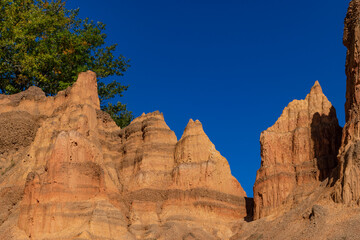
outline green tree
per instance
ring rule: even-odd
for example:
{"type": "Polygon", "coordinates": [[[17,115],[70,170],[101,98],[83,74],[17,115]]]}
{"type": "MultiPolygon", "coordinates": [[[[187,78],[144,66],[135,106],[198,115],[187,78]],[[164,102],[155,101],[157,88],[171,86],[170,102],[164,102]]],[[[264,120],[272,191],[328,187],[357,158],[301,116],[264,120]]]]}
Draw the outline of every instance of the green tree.
{"type": "Polygon", "coordinates": [[[121,55],[115,58],[114,53],[118,45],[105,46],[106,36],[103,32],[106,26],[100,22],[95,23],[87,18],[81,20],[78,15],[80,9],[70,10],[66,9],[64,1],[60,0],[49,1],[45,0],[0,0],[0,93],[11,94],[22,91],[33,85],[40,87],[48,95],[53,95],[73,84],[76,80],[78,73],[88,70],[96,72],[98,78],[99,96],[102,109],[108,112],[120,127],[128,125],[133,117],[131,112],[127,110],[126,105],[119,102],[115,105],[108,103],[117,96],[121,97],[128,87],[122,85],[116,80],[108,80],[108,76],[122,76],[129,66],[129,61],[121,55]]]}

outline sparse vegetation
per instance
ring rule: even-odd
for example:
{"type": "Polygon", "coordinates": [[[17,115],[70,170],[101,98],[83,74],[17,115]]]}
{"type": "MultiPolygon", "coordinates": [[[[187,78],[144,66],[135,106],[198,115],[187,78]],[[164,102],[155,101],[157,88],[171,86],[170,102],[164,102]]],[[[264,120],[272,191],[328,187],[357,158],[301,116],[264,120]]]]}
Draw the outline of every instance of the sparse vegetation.
{"type": "Polygon", "coordinates": [[[119,102],[114,105],[109,105],[110,100],[121,96],[128,87],[123,85],[117,80],[108,80],[107,77],[114,76],[122,76],[129,66],[129,61],[121,55],[115,57],[116,44],[109,46],[105,45],[106,34],[104,33],[105,24],[78,17],[79,9],[69,10],[65,8],[65,0],[1,0],[0,6],[0,93],[7,94],[17,93],[24,90],[33,85],[40,87],[48,95],[53,95],[71,85],[76,81],[78,73],[89,70],[96,72],[98,79],[99,95],[102,109],[108,112],[119,126],[123,127],[129,124],[133,117],[131,112],[127,110],[126,105],[119,102]]]}

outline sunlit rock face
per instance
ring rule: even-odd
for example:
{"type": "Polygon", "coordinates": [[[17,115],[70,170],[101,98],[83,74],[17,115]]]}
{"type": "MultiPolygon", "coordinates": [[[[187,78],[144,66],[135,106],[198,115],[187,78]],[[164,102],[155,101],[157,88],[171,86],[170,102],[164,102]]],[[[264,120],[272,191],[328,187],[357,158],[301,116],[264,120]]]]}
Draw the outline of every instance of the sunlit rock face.
{"type": "Polygon", "coordinates": [[[278,214],[290,209],[293,205],[307,197],[315,187],[323,181],[331,176],[332,172],[337,165],[337,155],[341,139],[341,132],[334,108],[323,93],[319,83],[316,81],[310,92],[304,100],[294,100],[284,109],[282,114],[275,124],[262,133],[260,138],[261,150],[261,166],[257,173],[256,181],[254,187],[254,201],[255,205],[254,218],[258,219],[273,214],[278,214]]]}
{"type": "Polygon", "coordinates": [[[39,88],[33,87],[21,93],[8,96],[0,94],[0,207],[5,210],[0,211],[0,239],[229,239],[234,233],[233,224],[247,216],[247,202],[246,195],[239,183],[231,174],[229,165],[205,134],[199,121],[190,121],[179,141],[164,121],[163,115],[158,112],[145,114],[133,120],[129,126],[123,129],[118,128],[109,115],[101,111],[97,91],[97,83],[95,74],[89,71],[81,74],[73,86],[53,97],[47,97],[39,88]]]}
{"type": "Polygon", "coordinates": [[[316,83],[305,100],[291,102],[275,124],[261,134],[261,166],[258,172],[254,188],[255,216],[256,221],[249,224],[239,224],[239,231],[230,239],[315,239],[319,240],[352,239],[359,239],[360,229],[356,226],[360,224],[360,112],[360,72],[359,68],[360,56],[360,0],[351,0],[345,20],[345,26],[343,42],[347,48],[346,69],[347,80],[346,87],[346,99],[345,108],[346,122],[342,131],[338,125],[333,108],[321,91],[320,86],[316,83]]]}

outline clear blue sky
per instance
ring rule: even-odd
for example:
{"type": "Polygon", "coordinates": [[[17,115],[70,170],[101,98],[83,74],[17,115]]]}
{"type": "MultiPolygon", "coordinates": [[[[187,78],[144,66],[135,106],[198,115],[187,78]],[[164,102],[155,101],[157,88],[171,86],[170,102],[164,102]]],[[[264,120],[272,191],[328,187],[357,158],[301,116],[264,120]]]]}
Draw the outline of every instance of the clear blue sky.
{"type": "Polygon", "coordinates": [[[124,83],[131,86],[122,100],[136,116],[157,110],[163,112],[167,123],[179,139],[189,119],[199,119],[203,124],[205,131],[216,147],[228,160],[233,174],[239,181],[249,196],[253,195],[252,189],[260,162],[260,152],[259,137],[261,132],[274,124],[285,106],[294,99],[303,99],[309,91],[315,80],[319,80],[325,94],[336,108],[340,124],[344,125],[345,79],[344,69],[346,49],[342,46],[343,23],[349,1],[337,0],[305,0],[301,1],[283,0],[182,0],[122,0],[118,1],[68,0],[68,8],[80,8],[80,16],[103,22],[107,25],[107,43],[118,43],[118,53],[131,59],[131,67],[120,80],[124,83]]]}

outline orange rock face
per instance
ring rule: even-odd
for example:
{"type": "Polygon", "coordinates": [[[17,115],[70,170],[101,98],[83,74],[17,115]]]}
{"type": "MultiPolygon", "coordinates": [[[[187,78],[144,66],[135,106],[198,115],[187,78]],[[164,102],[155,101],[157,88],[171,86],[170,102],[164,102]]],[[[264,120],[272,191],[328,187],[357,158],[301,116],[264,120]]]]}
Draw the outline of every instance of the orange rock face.
{"type": "Polygon", "coordinates": [[[346,123],[343,130],[343,134],[342,143],[339,154],[339,158],[340,166],[338,170],[339,182],[338,180],[335,196],[335,200],[351,205],[353,204],[360,205],[360,140],[360,73],[359,69],[360,57],[359,47],[360,33],[360,25],[359,21],[360,13],[360,1],[356,0],[352,0],[350,4],[345,20],[345,26],[343,40],[344,45],[347,47],[346,68],[347,83],[346,84],[346,101],[345,105],[346,123]]]}
{"type": "Polygon", "coordinates": [[[246,195],[237,180],[231,175],[230,168],[226,160],[216,149],[204,132],[200,121],[190,121],[182,137],[179,141],[164,121],[163,115],[158,112],[143,115],[135,119],[128,127],[120,130],[108,115],[100,110],[95,73],[87,72],[79,75],[78,81],[71,87],[54,97],[47,97],[40,89],[33,87],[22,93],[10,96],[0,95],[0,207],[7,210],[0,212],[0,239],[191,239],[229,239],[233,234],[233,223],[247,216],[246,195]]]}
{"type": "Polygon", "coordinates": [[[238,196],[246,196],[246,194],[236,179],[231,176],[230,168],[226,160],[215,148],[203,130],[202,124],[197,119],[196,121],[190,120],[184,131],[183,135],[176,146],[175,153],[175,168],[173,172],[174,180],[176,184],[176,188],[189,189],[193,188],[194,186],[208,189],[238,196]]]}
{"type": "Polygon", "coordinates": [[[260,138],[261,148],[261,166],[257,173],[256,181],[254,187],[254,218],[258,219],[269,215],[278,213],[305,197],[309,194],[314,187],[318,186],[320,182],[328,178],[337,164],[336,158],[340,144],[341,132],[336,115],[335,110],[323,93],[321,87],[317,81],[307,96],[304,100],[294,100],[284,109],[282,114],[275,124],[262,133],[260,138]]]}

